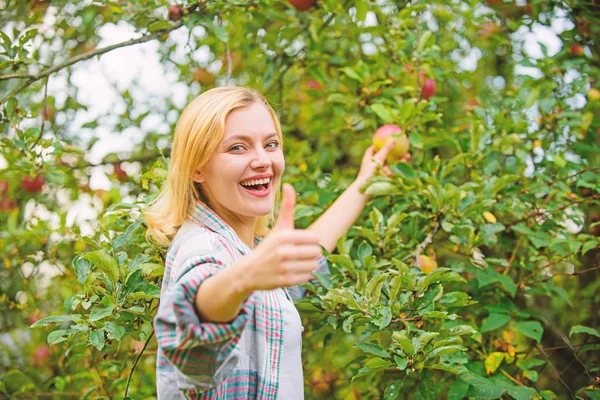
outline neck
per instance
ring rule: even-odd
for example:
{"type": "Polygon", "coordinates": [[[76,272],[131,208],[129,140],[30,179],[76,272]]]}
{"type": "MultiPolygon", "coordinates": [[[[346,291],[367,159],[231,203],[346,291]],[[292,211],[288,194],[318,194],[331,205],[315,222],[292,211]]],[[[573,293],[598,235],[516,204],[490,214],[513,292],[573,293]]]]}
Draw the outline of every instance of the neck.
{"type": "Polygon", "coordinates": [[[247,244],[250,249],[254,249],[255,234],[254,234],[257,221],[258,221],[258,217],[243,217],[227,211],[226,210],[219,209],[215,211],[235,232],[242,241],[247,244]]]}

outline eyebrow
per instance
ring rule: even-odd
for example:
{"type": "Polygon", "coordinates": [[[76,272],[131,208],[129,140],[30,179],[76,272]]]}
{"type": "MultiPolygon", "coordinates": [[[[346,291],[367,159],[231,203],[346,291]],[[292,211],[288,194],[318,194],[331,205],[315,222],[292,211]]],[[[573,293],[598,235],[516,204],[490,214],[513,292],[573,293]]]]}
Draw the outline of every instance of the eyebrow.
{"type": "MultiPolygon", "coordinates": [[[[243,140],[247,142],[251,142],[252,141],[252,137],[245,135],[235,135],[230,137],[225,140],[224,144],[233,140],[243,140]]],[[[266,135],[263,140],[266,140],[274,136],[278,136],[276,132],[272,132],[272,133],[266,135]]]]}

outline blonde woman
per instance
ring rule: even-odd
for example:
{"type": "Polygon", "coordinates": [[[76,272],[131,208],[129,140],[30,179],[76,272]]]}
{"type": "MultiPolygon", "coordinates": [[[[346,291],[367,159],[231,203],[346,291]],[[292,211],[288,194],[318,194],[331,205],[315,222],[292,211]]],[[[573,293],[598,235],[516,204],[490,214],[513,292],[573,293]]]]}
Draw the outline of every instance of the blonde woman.
{"type": "Polygon", "coordinates": [[[184,110],[176,126],[167,181],[155,201],[145,210],[149,237],[161,245],[169,246],[158,312],[154,321],[158,344],[157,365],[157,390],[159,399],[304,399],[304,393],[301,357],[301,321],[290,293],[301,296],[300,290],[287,290],[310,280],[314,270],[327,268],[320,246],[330,251],[363,210],[367,198],[357,190],[359,185],[374,174],[378,164],[383,164],[392,142],[375,154],[373,146],[367,149],[357,178],[323,215],[306,230],[294,229],[295,191],[290,184],[283,185],[283,196],[277,221],[269,232],[284,169],[283,136],[277,116],[264,97],[252,90],[240,87],[223,87],[207,91],[191,102],[184,110]]]}

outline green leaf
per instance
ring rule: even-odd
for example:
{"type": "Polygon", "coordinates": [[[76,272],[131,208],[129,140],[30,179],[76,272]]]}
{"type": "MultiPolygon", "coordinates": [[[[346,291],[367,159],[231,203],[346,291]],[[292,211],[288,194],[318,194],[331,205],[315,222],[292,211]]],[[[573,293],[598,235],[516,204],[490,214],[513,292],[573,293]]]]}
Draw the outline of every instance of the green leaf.
{"type": "Polygon", "coordinates": [[[381,357],[388,358],[392,357],[391,356],[388,352],[378,345],[377,344],[369,343],[357,343],[353,346],[359,348],[365,352],[368,353],[381,357]]]}
{"type": "Polygon", "coordinates": [[[401,162],[402,163],[397,163],[392,166],[391,169],[394,173],[401,174],[405,177],[411,179],[416,179],[417,175],[414,169],[409,165],[401,162]]]}
{"type": "Polygon", "coordinates": [[[68,338],[71,331],[72,330],[55,330],[48,335],[47,340],[48,344],[53,345],[64,341],[68,338]]]}
{"type": "Polygon", "coordinates": [[[392,115],[386,106],[385,106],[381,104],[372,104],[370,107],[373,112],[385,123],[389,124],[394,122],[392,115]]]}
{"type": "Polygon", "coordinates": [[[387,277],[387,274],[379,274],[381,275],[376,275],[367,283],[365,294],[370,304],[377,304],[381,295],[381,291],[387,277]]]}
{"type": "Polygon", "coordinates": [[[164,21],[158,21],[151,23],[148,27],[148,32],[152,33],[161,30],[170,28],[172,25],[170,22],[166,21],[162,20],[164,21]]]}
{"type": "Polygon", "coordinates": [[[123,336],[125,333],[125,328],[111,321],[105,323],[104,328],[108,335],[108,339],[115,340],[120,340],[123,336]]]}
{"type": "Polygon", "coordinates": [[[506,353],[498,352],[492,352],[486,357],[485,362],[485,368],[488,375],[490,375],[494,373],[499,367],[504,359],[505,359],[506,353]]]}
{"type": "Polygon", "coordinates": [[[59,316],[51,316],[40,319],[30,326],[31,328],[35,328],[44,327],[54,324],[66,322],[71,322],[73,321],[72,317],[68,316],[64,316],[63,315],[59,316]]]}
{"type": "Polygon", "coordinates": [[[435,349],[428,353],[426,360],[428,360],[434,358],[434,357],[457,352],[462,351],[466,351],[467,349],[466,347],[458,345],[448,345],[450,346],[445,346],[439,347],[435,349]]]}
{"type": "Polygon", "coordinates": [[[74,257],[73,264],[75,272],[78,278],[77,281],[85,285],[89,276],[91,268],[91,262],[88,260],[80,256],[74,257]]]}
{"type": "Polygon", "coordinates": [[[542,326],[539,322],[535,321],[526,321],[522,322],[518,322],[515,324],[515,328],[524,335],[534,339],[539,343],[540,343],[544,330],[542,326]]]}
{"type": "Polygon", "coordinates": [[[103,349],[105,345],[104,336],[103,332],[100,330],[95,330],[90,333],[89,338],[90,343],[99,351],[103,349]]]}
{"type": "Polygon", "coordinates": [[[401,347],[408,356],[413,356],[414,354],[414,347],[412,342],[406,335],[405,331],[396,331],[392,333],[392,337],[401,347]]]}
{"type": "Polygon", "coordinates": [[[389,182],[374,182],[366,188],[364,193],[368,195],[373,197],[389,195],[399,193],[399,190],[397,186],[389,182]]]}
{"type": "Polygon", "coordinates": [[[359,82],[362,82],[363,79],[362,78],[355,70],[350,67],[345,67],[340,70],[344,73],[344,74],[350,78],[359,82]]]}
{"type": "Polygon", "coordinates": [[[576,325],[571,328],[571,329],[569,333],[569,337],[576,333],[584,333],[595,336],[600,338],[600,332],[597,330],[593,328],[585,326],[580,325],[576,325]]]}
{"type": "Polygon", "coordinates": [[[470,386],[470,384],[462,380],[458,380],[450,385],[448,393],[448,400],[461,400],[466,396],[470,386]]]}
{"type": "Polygon", "coordinates": [[[96,321],[104,318],[112,314],[113,310],[114,310],[115,306],[114,300],[109,296],[104,296],[101,302],[93,307],[90,314],[90,321],[96,321]]]}
{"type": "Polygon", "coordinates": [[[403,385],[403,381],[401,380],[395,380],[391,382],[390,382],[386,388],[383,396],[384,400],[394,400],[399,398],[401,389],[402,389],[403,385]]]}
{"type": "Polygon", "coordinates": [[[117,261],[103,250],[99,250],[97,251],[91,252],[84,255],[83,258],[87,259],[94,265],[107,275],[111,282],[115,285],[119,277],[120,273],[118,266],[117,261]]]}
{"type": "Polygon", "coordinates": [[[492,313],[484,320],[480,330],[483,333],[495,330],[507,324],[511,319],[510,315],[504,314],[496,313],[492,313]]]}

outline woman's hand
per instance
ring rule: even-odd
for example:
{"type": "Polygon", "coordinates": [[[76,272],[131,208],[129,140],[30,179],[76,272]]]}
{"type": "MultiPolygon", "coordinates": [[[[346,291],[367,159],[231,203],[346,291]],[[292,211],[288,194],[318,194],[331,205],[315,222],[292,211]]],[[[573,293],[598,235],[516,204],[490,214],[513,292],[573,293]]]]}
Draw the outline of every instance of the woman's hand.
{"type": "MultiPolygon", "coordinates": [[[[395,140],[392,139],[387,142],[379,151],[375,153],[375,145],[368,147],[364,154],[359,172],[355,181],[357,184],[361,185],[374,175],[378,168],[382,168],[381,172],[385,176],[392,177],[392,172],[388,165],[386,165],[386,159],[389,153],[395,144],[395,140]]],[[[398,162],[405,162],[409,160],[411,156],[410,153],[406,153],[398,162]]]]}
{"type": "Polygon", "coordinates": [[[294,228],[294,211],[296,203],[296,195],[293,187],[289,184],[283,184],[283,198],[280,213],[276,224],[271,232],[256,248],[247,258],[245,265],[244,277],[246,290],[268,290],[280,287],[288,287],[298,285],[310,281],[313,277],[312,273],[318,266],[317,258],[322,252],[317,234],[306,230],[294,228]]]}

